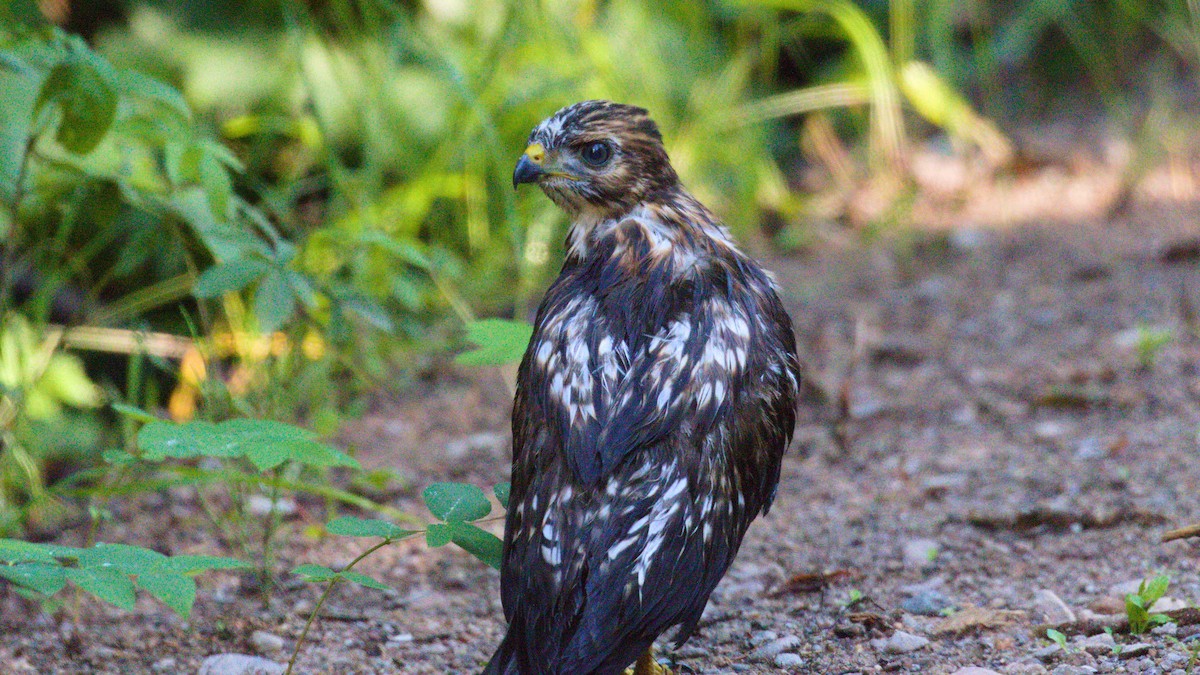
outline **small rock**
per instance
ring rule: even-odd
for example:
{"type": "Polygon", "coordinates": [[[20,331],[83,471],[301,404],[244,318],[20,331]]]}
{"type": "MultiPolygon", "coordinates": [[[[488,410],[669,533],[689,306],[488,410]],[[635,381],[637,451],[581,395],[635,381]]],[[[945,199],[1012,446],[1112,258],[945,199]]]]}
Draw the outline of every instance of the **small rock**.
{"type": "Polygon", "coordinates": [[[1123,646],[1119,654],[1120,658],[1125,659],[1137,658],[1146,654],[1152,649],[1152,645],[1147,643],[1137,643],[1123,646]]]}
{"type": "Polygon", "coordinates": [[[851,638],[864,637],[866,630],[860,623],[846,622],[840,622],[834,628],[834,635],[841,638],[851,638]]]}
{"type": "Polygon", "coordinates": [[[285,670],[285,665],[261,657],[231,653],[208,656],[201,664],[198,675],[281,675],[285,670]]]}
{"type": "Polygon", "coordinates": [[[1007,665],[1003,667],[1001,672],[1005,675],[1046,675],[1048,671],[1039,663],[1029,660],[1022,660],[1007,665]]]}
{"type": "Polygon", "coordinates": [[[785,652],[777,655],[774,660],[775,666],[783,668],[797,668],[803,666],[805,662],[800,656],[794,653],[785,652]]]}
{"type": "Polygon", "coordinates": [[[1109,596],[1105,596],[1094,601],[1088,606],[1091,610],[1100,615],[1110,615],[1123,614],[1125,610],[1124,600],[1123,597],[1109,596]]]}
{"type": "Polygon", "coordinates": [[[251,634],[250,641],[259,653],[265,655],[274,655],[284,651],[284,642],[283,638],[267,631],[257,630],[251,634]]]}
{"type": "Polygon", "coordinates": [[[950,675],[1001,675],[996,671],[986,668],[971,666],[973,667],[965,667],[955,671],[950,675]]]}
{"type": "Polygon", "coordinates": [[[939,549],[939,544],[935,541],[928,539],[917,539],[906,541],[903,545],[903,560],[906,567],[917,569],[924,569],[932,566],[937,556],[939,549]]]}
{"type": "Polygon", "coordinates": [[[774,631],[764,630],[762,631],[757,631],[750,636],[749,641],[751,645],[758,645],[775,640],[780,636],[774,631]]]}
{"type": "Polygon", "coordinates": [[[1050,675],[1090,675],[1097,672],[1096,668],[1089,666],[1081,666],[1065,664],[1057,667],[1050,671],[1050,675]]]}
{"type": "Polygon", "coordinates": [[[943,611],[954,608],[954,604],[949,598],[939,591],[932,589],[925,589],[904,600],[901,605],[902,609],[908,613],[926,616],[939,616],[943,611]]]}
{"type": "Polygon", "coordinates": [[[1052,421],[1044,421],[1035,425],[1033,432],[1034,437],[1038,440],[1043,441],[1052,441],[1057,440],[1067,435],[1070,431],[1070,427],[1062,422],[1052,421]]]}
{"type": "Polygon", "coordinates": [[[399,643],[405,643],[414,641],[414,636],[410,633],[399,633],[388,637],[388,642],[399,643]]]}
{"type": "Polygon", "coordinates": [[[789,649],[800,646],[801,640],[797,637],[793,635],[786,635],[760,646],[752,652],[751,657],[758,659],[771,659],[783,652],[789,649]]]}
{"type": "Polygon", "coordinates": [[[1155,635],[1175,637],[1178,633],[1179,628],[1177,623],[1169,622],[1155,627],[1150,631],[1155,635]]]}
{"type": "Polygon", "coordinates": [[[176,659],[172,657],[165,657],[154,662],[151,667],[152,671],[158,673],[172,673],[177,672],[178,664],[176,659]]]}
{"type": "Polygon", "coordinates": [[[1079,641],[1080,647],[1085,651],[1091,654],[1099,656],[1101,655],[1112,654],[1116,643],[1112,636],[1107,633],[1100,633],[1079,641]]]}
{"type": "Polygon", "coordinates": [[[1181,599],[1170,596],[1163,596],[1156,601],[1151,607],[1156,612],[1165,612],[1183,609],[1188,607],[1188,603],[1181,599]]]}
{"type": "Polygon", "coordinates": [[[1057,594],[1047,589],[1042,589],[1035,592],[1033,600],[1035,613],[1039,615],[1044,623],[1051,625],[1059,625],[1077,620],[1074,612],[1057,594]]]}
{"type": "Polygon", "coordinates": [[[908,632],[897,630],[889,638],[872,640],[871,645],[878,650],[891,654],[902,654],[918,650],[929,644],[929,639],[908,632]]]}
{"type": "Polygon", "coordinates": [[[1062,650],[1057,644],[1052,644],[1032,651],[1032,655],[1036,658],[1042,661],[1047,661],[1052,660],[1057,657],[1062,650]]]}

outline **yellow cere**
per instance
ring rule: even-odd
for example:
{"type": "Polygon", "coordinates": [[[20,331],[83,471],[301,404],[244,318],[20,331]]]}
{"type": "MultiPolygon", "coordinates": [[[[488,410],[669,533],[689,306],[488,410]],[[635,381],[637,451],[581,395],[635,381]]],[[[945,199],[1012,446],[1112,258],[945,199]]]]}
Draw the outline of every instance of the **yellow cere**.
{"type": "Polygon", "coordinates": [[[533,162],[540,165],[544,159],[546,150],[543,145],[539,143],[533,143],[526,148],[523,154],[533,162]]]}

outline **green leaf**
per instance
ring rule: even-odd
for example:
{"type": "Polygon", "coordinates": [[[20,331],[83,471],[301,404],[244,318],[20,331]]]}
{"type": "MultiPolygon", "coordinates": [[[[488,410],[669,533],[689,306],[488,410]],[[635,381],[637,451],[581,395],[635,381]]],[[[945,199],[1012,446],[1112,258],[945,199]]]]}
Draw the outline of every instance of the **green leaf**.
{"type": "MultiPolygon", "coordinates": [[[[0,202],[10,205],[16,191],[16,183],[24,162],[34,114],[34,108],[42,78],[41,72],[27,66],[19,61],[21,67],[17,68],[0,70],[0,202]]],[[[0,229],[6,230],[4,223],[0,222],[0,229]]]]}
{"type": "Polygon", "coordinates": [[[292,574],[304,577],[304,581],[311,582],[326,582],[338,576],[332,569],[324,566],[312,564],[303,564],[293,569],[292,574]]]}
{"type": "Polygon", "coordinates": [[[470,484],[444,482],[431,484],[423,492],[425,504],[434,516],[441,520],[449,522],[464,522],[475,521],[488,515],[491,510],[491,505],[480,488],[470,484]]]}
{"type": "Polygon", "coordinates": [[[459,364],[472,366],[501,365],[520,362],[532,337],[533,327],[525,322],[491,318],[468,323],[466,327],[467,333],[467,341],[478,346],[478,348],[458,355],[454,361],[459,364]]]}
{"type": "Polygon", "coordinates": [[[137,584],[142,588],[165,604],[179,615],[185,619],[189,617],[195,600],[196,592],[196,583],[192,577],[177,573],[156,572],[137,575],[137,584]]]}
{"type": "Polygon", "coordinates": [[[48,104],[56,104],[62,109],[62,117],[56,133],[57,141],[74,154],[87,155],[97,146],[108,132],[116,117],[118,98],[111,66],[98,57],[80,53],[54,67],[43,84],[34,108],[39,111],[48,104]]]}
{"type": "Polygon", "coordinates": [[[133,70],[122,70],[118,76],[118,85],[123,93],[148,100],[161,105],[177,115],[181,121],[188,121],[191,117],[191,110],[183,96],[177,89],[155,78],[133,70]]]}
{"type": "Polygon", "coordinates": [[[259,330],[265,333],[270,333],[278,329],[295,312],[296,300],[294,292],[282,270],[276,269],[268,273],[259,285],[254,300],[254,309],[259,325],[259,330]]]}
{"type": "Polygon", "coordinates": [[[459,522],[453,522],[446,525],[450,530],[453,542],[492,568],[499,570],[501,565],[502,557],[502,541],[494,535],[471,524],[459,522]]]}
{"type": "Polygon", "coordinates": [[[40,562],[52,564],[58,564],[55,557],[44,545],[13,539],[0,539],[0,562],[16,563],[27,562],[40,562]]]}
{"type": "Polygon", "coordinates": [[[80,553],[78,560],[79,566],[83,568],[98,568],[113,569],[125,574],[136,575],[159,569],[167,557],[159,552],[140,547],[120,544],[97,543],[94,547],[83,549],[80,553]]]}
{"type": "Polygon", "coordinates": [[[341,466],[360,469],[360,464],[353,458],[335,449],[315,441],[282,442],[247,445],[246,456],[261,472],[274,468],[287,461],[292,461],[309,466],[322,467],[341,466]]]}
{"type": "Polygon", "coordinates": [[[101,599],[122,609],[129,610],[133,609],[135,602],[135,588],[133,583],[127,575],[112,568],[92,567],[84,568],[64,568],[64,572],[69,580],[84,590],[101,599]]]}
{"type": "Polygon", "coordinates": [[[370,588],[381,590],[390,590],[390,587],[364,574],[352,570],[348,571],[339,572],[337,576],[348,581],[370,588]]]}
{"type": "Polygon", "coordinates": [[[156,421],[142,426],[137,435],[137,442],[146,460],[159,461],[167,457],[185,459],[205,456],[218,457],[237,457],[242,455],[244,451],[237,443],[231,447],[215,425],[209,422],[199,421],[179,424],[163,421],[156,421]]]}
{"type": "Polygon", "coordinates": [[[326,527],[327,531],[335,535],[359,537],[375,537],[387,539],[397,539],[417,533],[417,531],[404,529],[392,523],[376,519],[365,519],[349,516],[343,516],[329,522],[326,527]]]}
{"type": "Polygon", "coordinates": [[[36,562],[13,565],[0,565],[0,578],[6,579],[19,586],[36,591],[47,596],[53,595],[63,588],[66,583],[65,569],[59,565],[36,562]]]}
{"type": "Polygon", "coordinates": [[[450,525],[441,523],[432,523],[426,529],[426,542],[429,547],[435,548],[443,546],[451,542],[453,538],[453,533],[450,525]]]}
{"type": "Polygon", "coordinates": [[[158,418],[152,414],[138,407],[122,403],[115,402],[110,404],[113,410],[118,413],[125,416],[130,417],[138,421],[146,423],[158,421],[158,418]]]}
{"type": "Polygon", "coordinates": [[[187,223],[214,257],[220,260],[231,260],[257,254],[265,258],[270,256],[271,252],[266,243],[254,236],[249,229],[229,221],[223,214],[216,214],[211,207],[202,189],[195,187],[175,190],[169,205],[173,213],[187,223]]]}
{"type": "Polygon", "coordinates": [[[173,556],[162,562],[156,573],[192,574],[206,571],[226,569],[249,569],[253,567],[250,563],[227,557],[199,555],[183,555],[179,556],[173,556]]]}
{"type": "Polygon", "coordinates": [[[1149,608],[1162,597],[1164,596],[1169,587],[1170,579],[1168,575],[1159,575],[1148,583],[1143,582],[1138,594],[1145,602],[1144,607],[1149,608]]]}
{"type": "Polygon", "coordinates": [[[263,276],[270,269],[267,262],[258,258],[237,258],[208,268],[197,278],[192,290],[193,295],[198,298],[209,298],[220,297],[226,293],[240,291],[263,276]]]}
{"type": "Polygon", "coordinates": [[[511,488],[511,482],[503,482],[493,486],[493,493],[503,508],[508,509],[508,504],[511,488]]]}
{"type": "Polygon", "coordinates": [[[121,466],[136,462],[138,458],[121,449],[108,449],[101,452],[101,457],[105,463],[115,466],[121,466]]]}

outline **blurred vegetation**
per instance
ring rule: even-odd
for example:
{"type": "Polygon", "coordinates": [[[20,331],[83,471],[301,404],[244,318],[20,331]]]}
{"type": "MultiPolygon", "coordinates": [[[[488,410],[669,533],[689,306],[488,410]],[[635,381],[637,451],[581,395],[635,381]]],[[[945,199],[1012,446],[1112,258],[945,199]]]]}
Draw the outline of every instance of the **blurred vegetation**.
{"type": "Polygon", "coordinates": [[[1112,122],[1138,143],[1141,170],[1174,128],[1186,129],[1200,55],[1195,1],[767,0],[646,3],[629,0],[249,0],[12,0],[0,8],[0,514],[0,534],[61,526],[65,503],[53,487],[67,474],[97,462],[103,449],[136,447],[136,425],[101,404],[105,401],[213,423],[237,417],[295,421],[328,435],[364,405],[364,393],[439,365],[475,316],[527,317],[557,266],[565,224],[562,214],[534,191],[512,192],[511,167],[533,125],[563,105],[586,98],[610,98],[650,108],[686,183],[745,239],[803,245],[812,202],[798,187],[799,170],[816,167],[836,192],[881,177],[894,184],[893,200],[904,203],[910,149],[926,140],[1002,173],[1019,153],[1007,133],[1019,125],[1084,111],[1112,122]]]}

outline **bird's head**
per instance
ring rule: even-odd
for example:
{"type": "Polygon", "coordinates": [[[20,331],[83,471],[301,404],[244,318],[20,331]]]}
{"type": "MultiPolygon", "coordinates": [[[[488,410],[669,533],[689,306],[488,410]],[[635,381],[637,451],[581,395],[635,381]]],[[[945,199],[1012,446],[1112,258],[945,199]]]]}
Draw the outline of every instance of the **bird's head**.
{"type": "Polygon", "coordinates": [[[589,215],[597,219],[616,217],[678,184],[677,175],[671,166],[657,127],[644,108],[591,99],[565,107],[539,124],[530,135],[527,148],[517,164],[513,176],[514,187],[522,183],[535,183],[557,204],[574,218],[589,215]]]}

